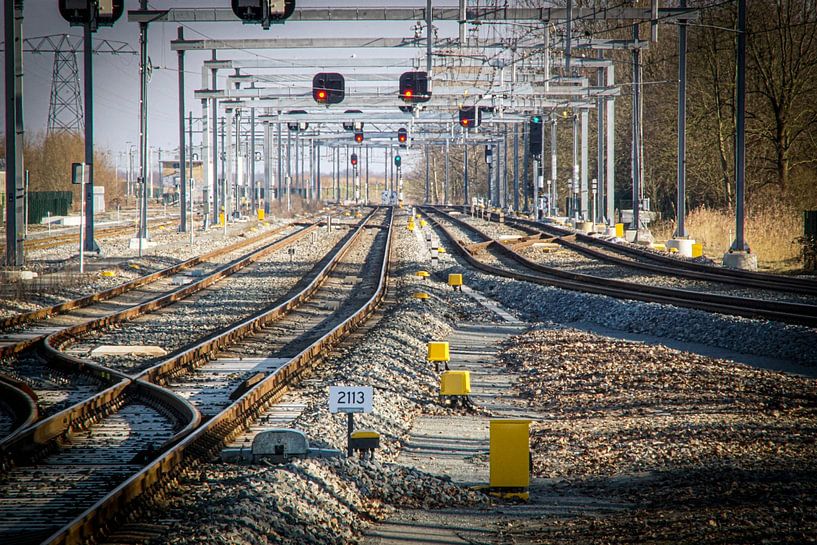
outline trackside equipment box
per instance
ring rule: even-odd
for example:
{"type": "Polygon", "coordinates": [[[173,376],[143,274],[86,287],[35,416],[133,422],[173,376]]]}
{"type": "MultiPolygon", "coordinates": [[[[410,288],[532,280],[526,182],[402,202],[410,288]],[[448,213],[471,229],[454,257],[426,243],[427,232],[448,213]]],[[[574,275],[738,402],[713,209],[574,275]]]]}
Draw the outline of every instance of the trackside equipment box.
{"type": "Polygon", "coordinates": [[[529,430],[530,420],[522,419],[499,419],[490,421],[490,449],[489,456],[490,486],[491,492],[503,496],[527,499],[530,480],[530,461],[529,430]]]}
{"type": "Polygon", "coordinates": [[[464,396],[470,394],[471,390],[470,383],[470,371],[455,370],[455,371],[450,370],[442,373],[440,385],[440,395],[445,396],[464,396]]]}
{"type": "Polygon", "coordinates": [[[427,361],[449,361],[450,357],[449,342],[429,342],[427,346],[427,361]]]}

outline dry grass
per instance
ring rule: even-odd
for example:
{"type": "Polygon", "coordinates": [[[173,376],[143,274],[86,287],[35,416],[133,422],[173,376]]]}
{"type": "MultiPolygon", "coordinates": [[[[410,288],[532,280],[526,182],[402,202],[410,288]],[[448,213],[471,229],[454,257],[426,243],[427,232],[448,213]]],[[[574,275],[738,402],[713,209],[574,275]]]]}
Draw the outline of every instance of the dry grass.
{"type": "MultiPolygon", "coordinates": [[[[795,270],[802,268],[801,251],[797,239],[802,236],[802,211],[781,202],[768,201],[747,207],[745,230],[745,238],[753,253],[757,254],[760,268],[778,272],[795,270]]],[[[735,226],[734,211],[704,208],[691,211],[687,216],[686,226],[689,235],[704,245],[704,254],[718,262],[734,240],[735,226]]],[[[675,227],[674,221],[654,225],[653,232],[658,240],[664,240],[671,237],[675,227]]]]}

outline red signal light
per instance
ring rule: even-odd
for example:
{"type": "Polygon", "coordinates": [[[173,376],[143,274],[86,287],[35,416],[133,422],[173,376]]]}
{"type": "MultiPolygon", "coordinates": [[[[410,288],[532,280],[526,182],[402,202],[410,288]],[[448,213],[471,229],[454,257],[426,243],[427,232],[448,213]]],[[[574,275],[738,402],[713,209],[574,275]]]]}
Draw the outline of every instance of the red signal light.
{"type": "Polygon", "coordinates": [[[413,94],[412,90],[409,89],[404,92],[404,97],[406,98],[410,98],[414,95],[413,94]]]}
{"type": "Polygon", "coordinates": [[[356,132],[354,135],[354,139],[356,143],[362,143],[364,139],[364,136],[362,132],[356,132]]]}
{"type": "Polygon", "coordinates": [[[324,90],[319,90],[317,93],[317,99],[321,101],[322,101],[326,100],[327,96],[327,92],[324,90]]]}
{"type": "Polygon", "coordinates": [[[465,118],[461,120],[461,124],[464,126],[468,126],[470,122],[471,121],[467,118],[465,118]]]}

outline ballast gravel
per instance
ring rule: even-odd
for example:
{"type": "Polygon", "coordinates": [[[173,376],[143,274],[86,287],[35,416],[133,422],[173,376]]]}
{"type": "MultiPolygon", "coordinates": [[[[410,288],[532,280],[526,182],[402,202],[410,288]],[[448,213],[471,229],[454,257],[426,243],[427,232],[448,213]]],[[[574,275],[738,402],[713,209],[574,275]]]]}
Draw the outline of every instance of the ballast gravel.
{"type": "MultiPolygon", "coordinates": [[[[441,235],[441,243],[448,252],[440,256],[441,269],[438,273],[441,278],[452,272],[464,273],[465,282],[470,286],[495,299],[529,322],[546,322],[554,324],[588,323],[631,333],[639,333],[722,348],[733,352],[778,358],[808,365],[817,365],[817,330],[803,326],[724,315],[660,304],[618,299],[600,295],[581,293],[553,287],[488,275],[475,270],[453,254],[454,250],[448,240],[441,235]]],[[[500,264],[495,260],[487,259],[494,264],[500,264]]],[[[452,232],[461,233],[452,227],[452,232]]]]}
{"type": "Polygon", "coordinates": [[[409,468],[393,463],[414,419],[421,414],[443,414],[466,410],[439,406],[437,399],[438,375],[426,360],[426,342],[446,337],[456,321],[494,321],[496,316],[439,283],[424,282],[413,274],[428,265],[417,263],[415,258],[427,250],[414,235],[399,228],[404,219],[395,218],[397,232],[394,244],[391,296],[396,302],[352,347],[339,350],[318,366],[308,379],[282,399],[284,403],[304,403],[304,410],[291,425],[308,433],[311,445],[346,450],[346,416],[327,412],[327,388],[329,384],[373,385],[375,393],[374,412],[355,416],[355,427],[373,429],[381,433],[381,446],[373,461],[351,458],[299,460],[286,465],[265,467],[205,464],[188,473],[177,489],[171,491],[156,511],[173,520],[173,531],[152,543],[195,544],[219,541],[238,544],[284,543],[336,544],[357,543],[364,528],[388,515],[395,507],[428,509],[457,506],[484,507],[489,501],[483,494],[454,484],[448,478],[427,474],[421,468],[409,468]],[[432,296],[424,301],[412,298],[420,290],[432,296]]]}
{"type": "Polygon", "coordinates": [[[571,329],[544,328],[507,340],[501,359],[521,377],[517,388],[532,408],[549,416],[531,425],[531,444],[534,475],[547,479],[541,494],[562,497],[564,502],[581,501],[589,507],[572,517],[546,517],[518,520],[508,532],[514,543],[588,544],[593,543],[814,543],[817,533],[817,384],[811,380],[655,346],[607,338],[571,329]],[[601,504],[612,508],[596,511],[601,504]]]}

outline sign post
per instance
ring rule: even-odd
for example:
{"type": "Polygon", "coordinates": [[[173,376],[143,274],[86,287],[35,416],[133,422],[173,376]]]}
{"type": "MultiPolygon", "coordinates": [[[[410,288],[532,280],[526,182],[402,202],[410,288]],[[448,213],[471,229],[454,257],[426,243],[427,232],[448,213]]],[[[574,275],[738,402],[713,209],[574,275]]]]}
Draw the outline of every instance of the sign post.
{"type": "Polygon", "coordinates": [[[85,195],[86,173],[86,163],[72,163],[72,184],[77,184],[81,186],[80,193],[81,207],[79,236],[80,240],[79,251],[80,269],[80,273],[84,274],[84,259],[85,219],[85,195]]]}
{"type": "Polygon", "coordinates": [[[330,413],[347,413],[347,456],[352,457],[351,440],[351,436],[354,430],[354,422],[353,417],[354,413],[368,413],[372,412],[373,402],[373,388],[370,386],[330,386],[329,391],[329,407],[330,413]]]}

